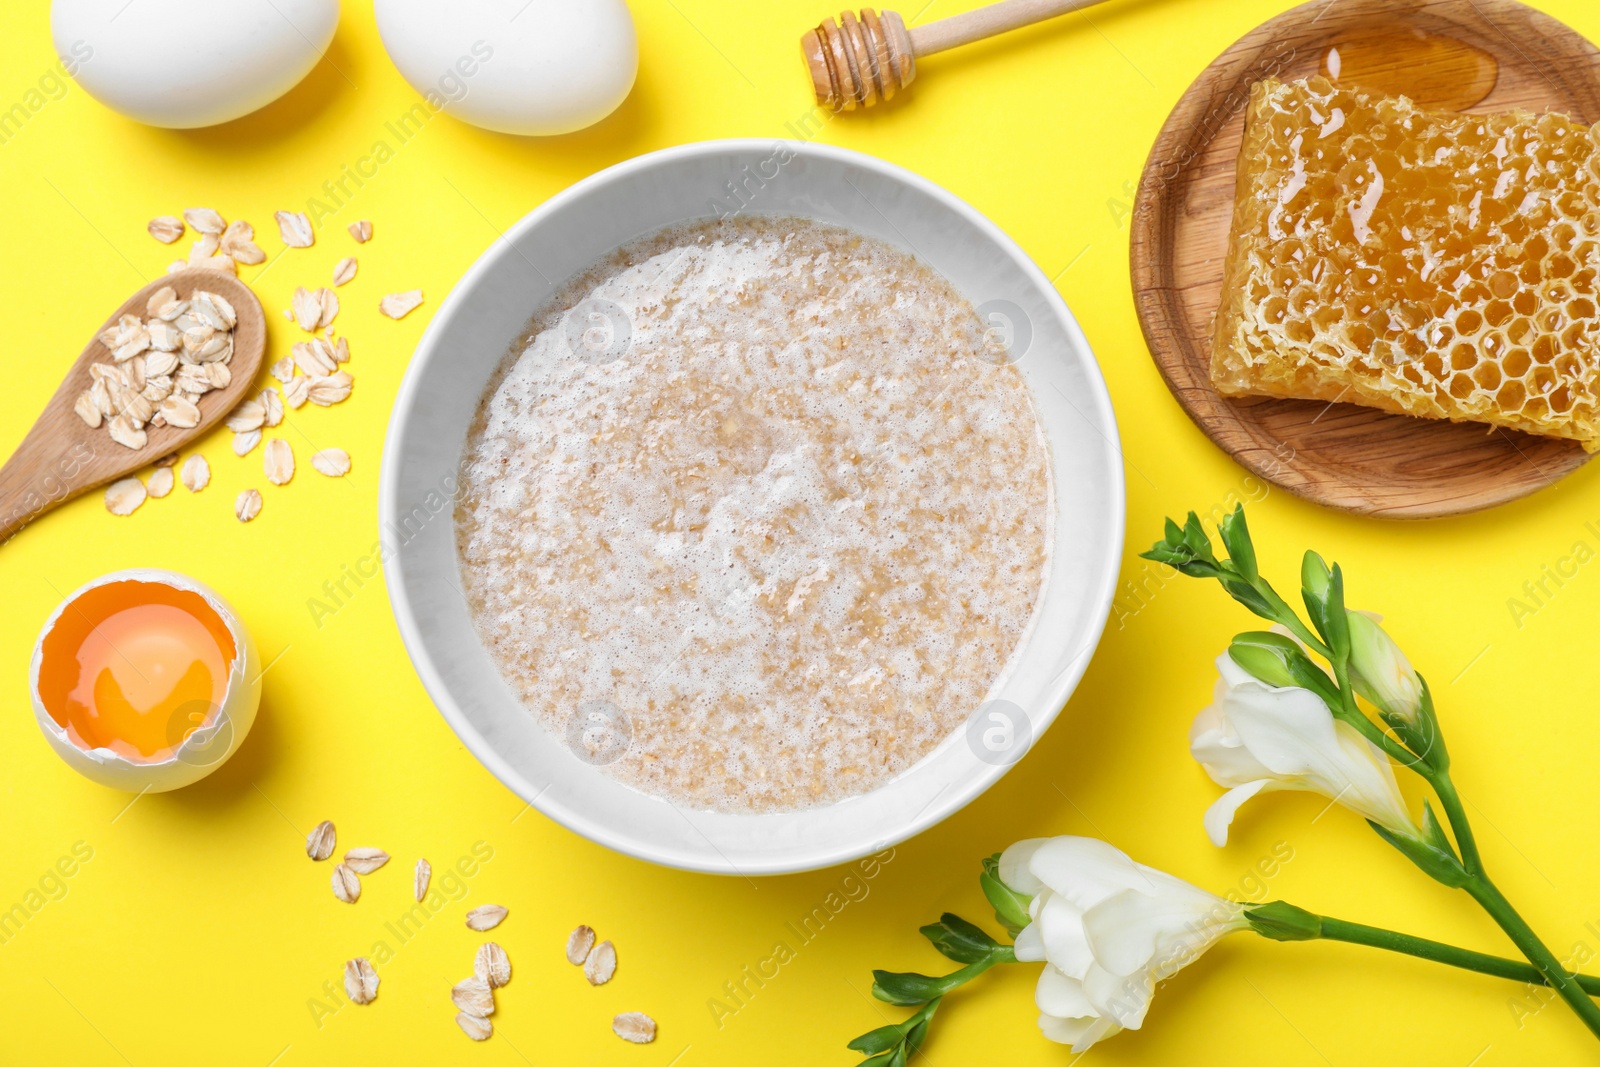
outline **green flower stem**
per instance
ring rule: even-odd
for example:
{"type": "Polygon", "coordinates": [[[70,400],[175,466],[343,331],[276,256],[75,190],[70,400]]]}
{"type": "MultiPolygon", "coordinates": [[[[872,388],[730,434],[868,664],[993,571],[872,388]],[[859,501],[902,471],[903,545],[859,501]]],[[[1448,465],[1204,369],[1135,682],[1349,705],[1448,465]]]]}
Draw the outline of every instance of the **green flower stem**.
{"type": "MultiPolygon", "coordinates": [[[[1518,960],[1511,960],[1389,930],[1322,916],[1320,926],[1320,938],[1378,948],[1493,976],[1540,985],[1549,985],[1544,975],[1531,964],[1518,960]]],[[[1578,974],[1572,978],[1588,995],[1600,994],[1600,977],[1578,974]]]]}
{"type": "Polygon", "coordinates": [[[997,946],[986,957],[964,967],[943,977],[941,983],[947,992],[972,980],[997,964],[1017,962],[1012,946],[997,946]]]}
{"type": "Polygon", "coordinates": [[[1589,997],[1571,973],[1567,971],[1488,878],[1480,873],[1476,875],[1463,887],[1490,914],[1550,985],[1571,1007],[1596,1036],[1600,1038],[1600,1008],[1589,997]]]}
{"type": "Polygon", "coordinates": [[[1292,634],[1307,647],[1326,658],[1332,658],[1332,651],[1311,628],[1302,621],[1299,616],[1265,580],[1259,580],[1251,586],[1279,613],[1275,621],[1289,629],[1292,634]]]}
{"type": "Polygon", "coordinates": [[[1461,800],[1447,769],[1431,775],[1425,774],[1439,799],[1451,827],[1464,866],[1468,873],[1477,876],[1482,876],[1482,865],[1474,837],[1461,800]]]}

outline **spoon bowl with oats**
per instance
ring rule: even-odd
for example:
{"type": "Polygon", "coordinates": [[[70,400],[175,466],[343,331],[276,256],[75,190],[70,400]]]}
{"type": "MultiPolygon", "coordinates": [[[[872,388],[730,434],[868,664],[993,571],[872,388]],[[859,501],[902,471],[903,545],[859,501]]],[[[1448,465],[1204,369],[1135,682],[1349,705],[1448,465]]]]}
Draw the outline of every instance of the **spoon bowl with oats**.
{"type": "Polygon", "coordinates": [[[141,288],[112,313],[83,350],[25,438],[0,471],[0,543],[49,510],[92,489],[120,480],[191,443],[229,415],[252,390],[265,352],[266,324],[262,305],[249,288],[232,276],[210,268],[192,268],[169,274],[141,288]]]}

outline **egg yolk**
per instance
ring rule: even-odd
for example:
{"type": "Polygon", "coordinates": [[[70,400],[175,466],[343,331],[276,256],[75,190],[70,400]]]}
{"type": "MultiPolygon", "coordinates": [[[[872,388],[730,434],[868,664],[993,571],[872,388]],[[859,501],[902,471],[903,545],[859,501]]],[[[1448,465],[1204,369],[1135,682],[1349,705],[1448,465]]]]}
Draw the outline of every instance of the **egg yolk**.
{"type": "Polygon", "coordinates": [[[199,594],[154,582],[122,581],[91,588],[66,606],[42,644],[38,691],[48,713],[81,748],[105,748],[136,762],[164,761],[195,730],[211,722],[223,702],[236,649],[226,624],[199,594]]]}

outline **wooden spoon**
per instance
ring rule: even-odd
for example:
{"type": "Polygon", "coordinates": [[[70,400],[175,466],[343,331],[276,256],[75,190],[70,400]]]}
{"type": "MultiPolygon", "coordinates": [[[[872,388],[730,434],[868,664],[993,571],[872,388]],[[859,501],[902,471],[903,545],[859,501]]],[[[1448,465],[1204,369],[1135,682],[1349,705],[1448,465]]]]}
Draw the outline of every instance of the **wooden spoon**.
{"type": "Polygon", "coordinates": [[[249,288],[232,276],[212,269],[194,268],[163,276],[137,291],[99,327],[22,443],[0,471],[0,543],[4,543],[29,522],[62,503],[147,466],[204,435],[253,392],[265,351],[266,323],[262,305],[249,288]],[[186,299],[197,289],[216,293],[231,303],[236,313],[229,385],[206,393],[199,399],[200,421],[192,428],[148,426],[146,446],[133,450],[113,440],[105,426],[91,428],[73,410],[78,396],[91,387],[90,366],[114,361],[111,353],[97,336],[127,313],[146,318],[148,297],[164,286],[172,286],[179,299],[186,299]]]}

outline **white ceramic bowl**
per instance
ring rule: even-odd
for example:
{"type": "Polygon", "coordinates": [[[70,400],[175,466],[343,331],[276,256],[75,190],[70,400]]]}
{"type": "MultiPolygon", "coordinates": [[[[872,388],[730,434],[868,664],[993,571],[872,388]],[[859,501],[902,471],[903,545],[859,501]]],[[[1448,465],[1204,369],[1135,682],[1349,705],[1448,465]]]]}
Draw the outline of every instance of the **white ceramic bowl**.
{"type": "Polygon", "coordinates": [[[859,153],[811,144],[735,140],[681,146],[627,161],[578,183],[527,215],[473,265],[435,315],[410,364],[394,408],[383,464],[379,502],[386,578],[399,629],[423,683],[452,728],[493,774],[549,817],[598,843],[653,862],[699,871],[749,875],[807,870],[845,862],[896,843],[941,821],[990,787],[1058,715],[1090,659],[1109,611],[1123,547],[1124,497],[1116,426],[1107,391],[1086,340],[1048,279],[1000,229],[960,199],[909,171],[859,153]],[[990,706],[915,766],[868,794],[797,813],[742,815],[685,809],[627,787],[581,759],[523,708],[478,639],[460,588],[452,512],[467,429],[502,356],[552,290],[620,245],[667,226],[730,212],[803,216],[853,229],[910,251],[944,275],[999,328],[1012,330],[1013,354],[1032,388],[1052,452],[1056,503],[1054,560],[1039,615],[997,698],[1018,709],[1014,743],[990,706]]]}

